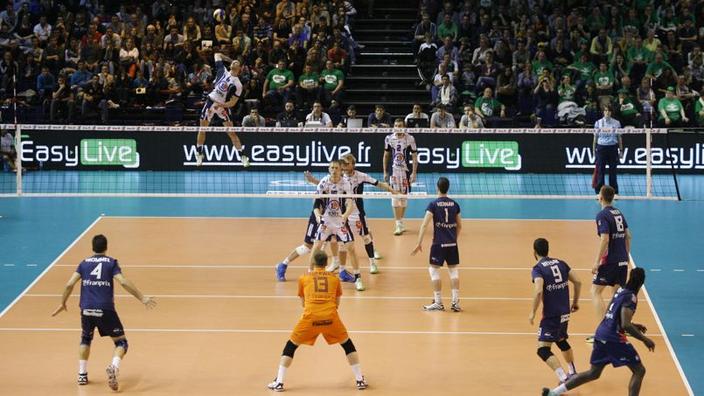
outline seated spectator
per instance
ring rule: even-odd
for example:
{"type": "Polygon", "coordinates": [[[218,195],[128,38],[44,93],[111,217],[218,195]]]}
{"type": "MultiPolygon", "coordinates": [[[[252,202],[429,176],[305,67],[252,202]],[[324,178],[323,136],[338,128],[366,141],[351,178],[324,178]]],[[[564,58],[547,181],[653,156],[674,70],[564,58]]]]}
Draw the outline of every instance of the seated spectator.
{"type": "Polygon", "coordinates": [[[346,111],[346,115],[342,116],[340,123],[338,124],[338,128],[342,128],[353,127],[352,123],[355,124],[354,127],[362,127],[363,119],[358,117],[357,118],[357,113],[355,105],[349,105],[346,111]],[[351,122],[350,120],[355,120],[351,122]]]}
{"type": "Polygon", "coordinates": [[[599,69],[595,71],[592,78],[596,86],[598,96],[606,96],[611,97],[613,94],[613,90],[615,79],[613,72],[608,68],[607,62],[601,62],[599,65],[599,69]]]}
{"type": "Polygon", "coordinates": [[[38,23],[34,27],[33,31],[36,38],[42,43],[46,43],[51,35],[52,31],[52,26],[47,22],[47,18],[45,15],[41,15],[38,23]]]}
{"type": "Polygon", "coordinates": [[[249,114],[244,117],[242,121],[242,127],[262,127],[266,126],[266,122],[264,118],[260,115],[258,109],[255,107],[251,107],[249,114]]]}
{"type": "Polygon", "coordinates": [[[695,104],[695,109],[696,125],[700,127],[704,127],[704,97],[700,96],[697,100],[695,104]]]}
{"type": "MultiPolygon", "coordinates": [[[[554,114],[555,110],[555,89],[551,79],[544,75],[539,81],[533,92],[536,99],[536,106],[535,110],[536,120],[536,128],[543,127],[542,121],[547,117],[554,114]]],[[[553,125],[548,124],[544,126],[552,127],[553,125]]]]}
{"type": "Polygon", "coordinates": [[[453,44],[453,40],[449,37],[445,37],[443,40],[444,45],[439,48],[436,52],[437,63],[441,62],[444,58],[446,54],[449,55],[451,60],[457,62],[459,54],[458,50],[453,44]]]}
{"type": "Polygon", "coordinates": [[[14,172],[16,168],[16,158],[17,158],[14,140],[12,133],[8,128],[2,131],[0,138],[0,157],[5,164],[14,172]]]}
{"type": "Polygon", "coordinates": [[[454,108],[457,102],[458,98],[457,92],[454,86],[451,84],[449,76],[446,74],[442,76],[442,84],[438,90],[438,94],[435,100],[430,106],[436,106],[440,104],[451,110],[454,108]]]}
{"type": "Polygon", "coordinates": [[[642,79],[641,84],[636,91],[636,98],[640,104],[642,111],[643,120],[645,125],[651,125],[652,122],[656,120],[654,118],[656,100],[656,96],[650,85],[649,79],[642,79]]]}
{"type": "Polygon", "coordinates": [[[515,75],[513,71],[510,67],[506,67],[499,75],[497,79],[497,86],[496,90],[497,94],[497,98],[500,102],[504,103],[509,107],[516,104],[516,82],[515,75]]]}
{"type": "Polygon", "coordinates": [[[290,90],[294,85],[294,76],[292,72],[285,67],[286,62],[282,59],[277,62],[277,66],[268,73],[264,82],[262,93],[262,97],[265,102],[272,107],[278,108],[289,98],[290,90]]]}
{"type": "Polygon", "coordinates": [[[137,67],[137,63],[139,60],[139,50],[135,47],[133,39],[129,38],[126,42],[125,48],[120,49],[119,55],[120,65],[132,79],[136,76],[137,67]]]}
{"type": "Polygon", "coordinates": [[[676,77],[676,72],[669,63],[665,61],[662,53],[656,53],[652,62],[648,64],[645,74],[645,78],[651,79],[653,88],[656,92],[660,89],[663,89],[669,85],[665,71],[671,71],[676,77]]]}
{"type": "Polygon", "coordinates": [[[659,125],[666,128],[671,127],[678,127],[686,125],[689,121],[685,114],[684,107],[680,101],[675,95],[675,88],[671,86],[666,89],[666,96],[659,101],[658,104],[659,125]]]}
{"type": "Polygon", "coordinates": [[[480,129],[485,128],[481,117],[474,112],[474,108],[470,105],[464,105],[464,114],[461,118],[459,128],[463,128],[480,129]]]}
{"type": "Polygon", "coordinates": [[[368,116],[367,127],[374,128],[391,128],[391,118],[389,114],[385,110],[384,105],[375,105],[375,111],[368,116]]]}
{"type": "Polygon", "coordinates": [[[296,94],[297,104],[299,109],[311,107],[314,101],[318,100],[319,92],[319,76],[313,69],[312,64],[305,64],[304,71],[300,76],[296,88],[296,94]]]}
{"type": "Polygon", "coordinates": [[[447,107],[443,104],[439,104],[436,108],[436,112],[433,113],[430,120],[430,128],[455,128],[456,124],[453,115],[447,111],[447,107]]]}
{"type": "Polygon", "coordinates": [[[593,73],[595,68],[592,62],[590,62],[588,58],[588,54],[582,53],[575,62],[567,67],[567,70],[569,70],[573,73],[572,77],[576,84],[577,90],[579,91],[583,90],[586,85],[592,78],[593,73]]]}
{"type": "Polygon", "coordinates": [[[643,121],[636,101],[631,96],[627,89],[621,88],[618,92],[618,97],[614,105],[615,113],[615,118],[619,120],[622,126],[630,126],[638,128],[643,127],[643,121]]]}
{"type": "Polygon", "coordinates": [[[453,41],[457,40],[459,32],[459,28],[457,24],[452,20],[452,14],[446,13],[441,24],[437,26],[437,33],[440,38],[444,39],[448,37],[453,41]]]}
{"type": "Polygon", "coordinates": [[[37,77],[37,82],[36,87],[38,95],[40,100],[50,99],[54,90],[56,85],[56,81],[54,75],[50,73],[48,66],[43,66],[41,73],[37,77]]]}
{"type": "Polygon", "coordinates": [[[299,123],[295,113],[295,108],[293,100],[288,100],[284,107],[284,111],[280,112],[277,116],[276,121],[276,127],[297,127],[299,123]]]}
{"type": "Polygon", "coordinates": [[[231,25],[226,22],[226,18],[223,18],[220,22],[215,28],[215,36],[217,40],[217,43],[222,45],[230,43],[231,29],[231,25]]]}
{"type": "Polygon", "coordinates": [[[500,115],[501,118],[506,117],[506,107],[493,97],[493,92],[491,88],[485,88],[482,96],[475,101],[474,106],[476,112],[482,119],[485,125],[491,126],[490,121],[496,118],[497,111],[500,115]]]}
{"type": "Polygon", "coordinates": [[[273,37],[273,30],[272,26],[268,23],[266,18],[260,17],[257,24],[254,28],[253,32],[255,45],[261,42],[266,45],[269,45],[273,37]]]}
{"type": "Polygon", "coordinates": [[[320,74],[320,78],[322,85],[321,90],[320,88],[322,102],[328,104],[335,99],[338,103],[342,103],[342,89],[343,91],[345,77],[341,70],[335,68],[332,61],[327,60],[325,69],[320,74]]]}
{"type": "Polygon", "coordinates": [[[699,93],[695,91],[686,84],[686,78],[683,74],[677,77],[677,84],[675,87],[675,92],[677,97],[681,102],[685,109],[685,113],[690,114],[693,109],[694,102],[695,102],[697,97],[699,97],[699,93]]]}
{"type": "Polygon", "coordinates": [[[232,40],[233,58],[239,56],[248,57],[250,53],[252,46],[251,40],[248,36],[244,34],[243,30],[237,29],[235,36],[232,40]]]}
{"type": "Polygon", "coordinates": [[[74,102],[74,96],[72,91],[66,80],[65,75],[60,75],[58,79],[57,89],[53,92],[50,107],[50,122],[54,123],[57,119],[57,113],[60,109],[66,111],[67,115],[67,121],[69,124],[73,122],[74,102]]]}
{"type": "Polygon", "coordinates": [[[590,48],[590,52],[595,62],[601,63],[604,62],[608,62],[613,50],[613,44],[611,38],[609,37],[605,28],[599,29],[598,35],[592,39],[590,48]]]}
{"type": "Polygon", "coordinates": [[[407,128],[425,128],[429,127],[429,115],[423,112],[421,104],[416,103],[413,106],[412,112],[405,117],[404,122],[407,128]]]}
{"type": "Polygon", "coordinates": [[[427,34],[431,35],[431,40],[435,42],[437,28],[435,23],[431,22],[430,17],[427,13],[423,13],[421,22],[416,26],[414,34],[416,45],[420,45],[424,41],[427,34]]]}
{"type": "Polygon", "coordinates": [[[182,46],[185,41],[185,37],[178,33],[178,29],[175,25],[170,28],[170,34],[163,38],[163,48],[166,49],[168,45],[172,43],[173,47],[182,46]]]}
{"type": "Polygon", "coordinates": [[[487,87],[494,88],[496,87],[496,80],[499,74],[499,67],[494,61],[494,56],[492,51],[487,51],[485,55],[485,61],[478,68],[479,72],[478,74],[477,87],[476,85],[477,90],[482,90],[487,87]]]}
{"type": "Polygon", "coordinates": [[[348,55],[346,51],[340,47],[340,41],[334,41],[332,48],[329,49],[327,53],[327,60],[333,62],[334,69],[340,69],[344,70],[346,67],[346,59],[348,55]]]}
{"type": "Polygon", "coordinates": [[[313,104],[313,108],[312,112],[307,115],[305,121],[305,126],[315,126],[332,128],[333,126],[332,120],[328,114],[322,111],[323,108],[322,105],[318,100],[313,104]]]}

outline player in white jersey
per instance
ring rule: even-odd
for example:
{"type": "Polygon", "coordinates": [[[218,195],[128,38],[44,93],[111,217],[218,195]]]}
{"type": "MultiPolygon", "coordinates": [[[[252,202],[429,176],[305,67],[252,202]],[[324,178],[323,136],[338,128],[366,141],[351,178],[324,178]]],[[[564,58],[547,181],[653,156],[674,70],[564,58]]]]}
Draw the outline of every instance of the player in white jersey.
{"type": "MultiPolygon", "coordinates": [[[[312,250],[313,253],[321,249],[324,241],[332,240],[334,236],[338,241],[343,244],[343,248],[353,241],[353,236],[347,223],[349,217],[355,209],[354,199],[335,196],[315,199],[314,212],[318,225],[315,241],[312,250]]],[[[330,161],[329,170],[329,175],[321,179],[316,190],[316,194],[345,195],[352,195],[352,189],[350,183],[342,177],[342,166],[339,160],[330,161]]],[[[313,271],[313,261],[310,262],[310,271],[313,271]]]]}
{"type": "MultiPolygon", "coordinates": [[[[217,73],[213,85],[213,89],[208,95],[205,103],[200,115],[200,127],[208,127],[214,116],[216,116],[222,120],[225,127],[233,127],[233,122],[230,115],[230,111],[237,103],[242,93],[242,85],[238,77],[242,66],[239,60],[233,60],[220,53],[214,55],[217,73]],[[230,68],[229,73],[225,68],[223,62],[230,62],[230,68]]],[[[245,154],[240,139],[234,131],[228,131],[227,133],[233,145],[238,152],[244,167],[250,166],[249,159],[245,154]]],[[[201,166],[204,158],[204,146],[206,135],[206,130],[198,131],[197,142],[196,166],[201,166]]]]}
{"type": "MultiPolygon", "coordinates": [[[[383,158],[383,164],[384,180],[389,182],[390,186],[401,194],[409,194],[411,189],[411,185],[416,179],[418,163],[417,156],[417,149],[415,139],[409,134],[404,131],[405,125],[403,119],[397,118],[394,122],[394,127],[397,131],[385,137],[385,152],[383,158]],[[409,172],[408,161],[409,153],[412,158],[412,171],[409,172]],[[388,171],[388,164],[390,159],[392,160],[390,178],[388,171]]],[[[404,218],[407,205],[407,199],[403,198],[392,198],[392,204],[395,221],[395,226],[394,235],[401,235],[405,230],[402,220],[404,218]]]]}

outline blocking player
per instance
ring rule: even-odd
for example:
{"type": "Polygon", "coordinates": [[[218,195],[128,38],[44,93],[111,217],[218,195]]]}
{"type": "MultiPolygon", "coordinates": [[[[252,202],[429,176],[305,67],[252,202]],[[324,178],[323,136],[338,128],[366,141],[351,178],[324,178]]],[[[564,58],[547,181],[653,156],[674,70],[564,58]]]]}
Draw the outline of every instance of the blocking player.
{"type": "Polygon", "coordinates": [[[334,274],[324,270],[327,264],[327,254],[323,251],[315,251],[312,257],[314,267],[313,271],[300,277],[298,284],[298,295],[301,299],[304,311],[285,346],[280,361],[277,376],[268,386],[269,389],[279,392],[284,391],[284,383],[286,372],[291,364],[296,350],[300,344],[314,345],[318,336],[322,334],[328,344],[339,343],[345,352],[348,361],[354,374],[357,389],[361,390],[366,389],[368,385],[362,373],[358,355],[355,347],[347,332],[338,314],[338,309],[342,290],[340,282],[334,274]]]}
{"type": "Polygon", "coordinates": [[[639,340],[652,352],[655,348],[655,343],[643,334],[648,330],[642,325],[631,322],[637,307],[637,295],[645,280],[645,271],[641,268],[635,268],[631,272],[628,282],[615,293],[603,319],[596,330],[593,348],[590,360],[591,368],[587,371],[579,373],[565,383],[553,389],[543,388],[542,396],[557,396],[584,384],[598,379],[606,365],[611,364],[615,367],[627,366],[632,373],[628,388],[630,396],[635,396],[639,394],[642,382],[646,371],[636,350],[627,340],[625,334],[626,333],[639,340]]]}
{"type": "MultiPolygon", "coordinates": [[[[213,89],[208,95],[205,103],[200,115],[200,127],[208,127],[214,116],[216,116],[222,120],[224,126],[232,128],[233,124],[231,117],[230,111],[237,103],[242,93],[242,85],[238,77],[241,71],[241,65],[239,60],[233,60],[221,53],[214,54],[217,73],[213,85],[213,89]],[[230,69],[228,74],[224,66],[223,61],[230,62],[230,69]]],[[[239,154],[244,167],[250,166],[249,159],[244,153],[243,147],[237,134],[233,131],[226,132],[239,154]]],[[[206,135],[206,130],[199,130],[197,137],[197,144],[196,165],[201,167],[204,157],[204,146],[206,135]]]]}
{"type": "Polygon", "coordinates": [[[592,299],[598,318],[602,318],[606,308],[601,295],[606,286],[625,286],[628,268],[631,239],[631,234],[626,220],[622,212],[612,205],[615,193],[614,187],[608,186],[602,186],[599,196],[599,202],[602,208],[596,217],[597,232],[600,237],[600,242],[595,263],[592,269],[594,276],[591,289],[592,299]]]}
{"type": "Polygon", "coordinates": [[[578,304],[581,287],[581,283],[569,266],[564,261],[549,257],[549,244],[546,239],[538,238],[533,242],[533,251],[534,257],[537,261],[532,270],[531,278],[534,285],[532,308],[528,318],[531,325],[533,325],[537,309],[542,301],[543,307],[542,318],[540,322],[537,350],[538,355],[555,373],[560,383],[564,383],[567,379],[576,374],[573,352],[568,341],[568,324],[571,312],[576,312],[579,308],[578,304]],[[568,372],[566,375],[558,358],[552,354],[551,347],[554,342],[561,351],[568,367],[568,372]],[[571,306],[570,305],[568,280],[575,287],[571,306]]]}
{"type": "Polygon", "coordinates": [[[457,267],[459,263],[459,255],[457,243],[457,237],[461,230],[462,225],[459,204],[447,196],[450,185],[449,179],[441,176],[437,182],[438,197],[427,206],[425,215],[419,233],[417,244],[411,254],[414,255],[421,251],[424,234],[428,223],[432,220],[434,227],[433,241],[430,249],[429,270],[433,288],[434,299],[432,304],[422,307],[427,311],[441,311],[445,309],[441,299],[441,288],[440,269],[446,261],[451,283],[451,291],[452,295],[451,310],[455,312],[460,312],[459,297],[459,271],[457,267]]]}
{"type": "Polygon", "coordinates": [[[144,296],[122,273],[117,260],[105,255],[107,248],[107,238],[102,235],[96,235],[92,240],[92,249],[95,254],[82,261],[65,286],[60,306],[51,314],[55,316],[62,311],[67,311],[66,303],[76,283],[81,280],[80,302],[82,334],[79,349],[79,364],[78,385],[84,385],[88,384],[87,364],[95,328],[97,327],[101,337],[110,336],[115,345],[112,361],[106,370],[108,377],[108,385],[113,391],[118,391],[118,382],[119,366],[128,349],[128,345],[123,326],[116,312],[114,302],[114,287],[113,280],[117,280],[125,289],[149,309],[156,307],[156,302],[152,297],[144,296]]]}
{"type": "MultiPolygon", "coordinates": [[[[314,212],[318,225],[316,233],[315,241],[312,248],[313,253],[320,250],[324,242],[335,239],[342,244],[341,250],[346,250],[346,248],[354,239],[348,224],[348,219],[355,208],[354,200],[350,198],[343,198],[338,195],[352,195],[352,189],[349,181],[342,177],[342,163],[338,160],[332,160],[329,166],[329,174],[319,181],[315,194],[322,195],[332,195],[332,196],[316,199],[314,205],[314,212]]],[[[309,271],[313,270],[312,256],[309,271]]]]}
{"type": "MultiPolygon", "coordinates": [[[[394,128],[398,130],[385,137],[385,152],[383,158],[383,164],[384,180],[388,182],[393,189],[403,194],[409,194],[411,189],[411,185],[416,179],[418,165],[417,156],[417,149],[415,139],[409,134],[405,132],[405,125],[403,119],[397,118],[394,122],[394,128]],[[409,152],[412,159],[412,169],[409,174],[408,163],[409,152]],[[391,175],[388,174],[388,165],[390,158],[392,162],[391,175]]],[[[401,235],[405,230],[403,222],[407,205],[407,199],[403,198],[392,198],[392,204],[395,221],[394,235],[401,235]]]]}

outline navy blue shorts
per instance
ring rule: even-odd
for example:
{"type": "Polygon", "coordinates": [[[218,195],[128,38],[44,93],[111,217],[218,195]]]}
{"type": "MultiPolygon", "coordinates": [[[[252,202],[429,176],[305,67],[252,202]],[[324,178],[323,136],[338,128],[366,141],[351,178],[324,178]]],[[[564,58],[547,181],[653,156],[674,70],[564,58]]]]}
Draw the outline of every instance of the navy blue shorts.
{"type": "Polygon", "coordinates": [[[590,360],[591,365],[604,365],[611,364],[615,367],[628,366],[640,363],[640,359],[638,354],[634,347],[629,343],[607,342],[599,340],[595,340],[590,360]]]}
{"type": "Polygon", "coordinates": [[[115,311],[96,309],[82,309],[81,314],[82,340],[92,340],[93,338],[95,328],[97,327],[101,337],[109,336],[112,337],[117,337],[124,336],[124,328],[116,312],[115,311]]]}
{"type": "Polygon", "coordinates": [[[307,244],[313,244],[315,240],[316,233],[318,225],[315,215],[311,214],[307,225],[306,232],[304,238],[304,243],[307,244]]]}
{"type": "Polygon", "coordinates": [[[593,284],[597,285],[610,286],[618,285],[623,286],[626,284],[628,269],[628,262],[622,263],[610,263],[599,266],[597,273],[593,278],[593,284]]]}
{"type": "Polygon", "coordinates": [[[547,342],[557,342],[568,338],[568,332],[569,314],[562,317],[550,317],[541,319],[540,326],[538,330],[538,341],[547,342]]]}
{"type": "Polygon", "coordinates": [[[443,246],[439,244],[433,244],[430,251],[429,260],[430,264],[438,266],[442,266],[445,262],[449,265],[455,265],[459,264],[459,254],[457,245],[451,246],[443,246]]]}

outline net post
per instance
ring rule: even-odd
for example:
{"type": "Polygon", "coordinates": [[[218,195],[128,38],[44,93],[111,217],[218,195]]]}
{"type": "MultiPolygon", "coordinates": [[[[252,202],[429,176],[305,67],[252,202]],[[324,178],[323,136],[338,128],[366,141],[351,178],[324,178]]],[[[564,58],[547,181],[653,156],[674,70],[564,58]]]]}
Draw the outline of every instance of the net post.
{"type": "Polygon", "coordinates": [[[652,128],[645,128],[646,136],[646,172],[646,198],[652,198],[652,152],[651,148],[652,144],[652,128]]]}
{"type": "Polygon", "coordinates": [[[15,136],[14,140],[15,148],[15,159],[16,181],[16,192],[17,196],[22,195],[22,188],[23,172],[21,154],[21,130],[20,125],[15,118],[15,136]]]}

